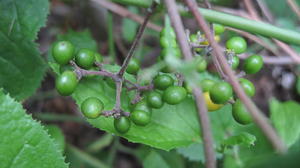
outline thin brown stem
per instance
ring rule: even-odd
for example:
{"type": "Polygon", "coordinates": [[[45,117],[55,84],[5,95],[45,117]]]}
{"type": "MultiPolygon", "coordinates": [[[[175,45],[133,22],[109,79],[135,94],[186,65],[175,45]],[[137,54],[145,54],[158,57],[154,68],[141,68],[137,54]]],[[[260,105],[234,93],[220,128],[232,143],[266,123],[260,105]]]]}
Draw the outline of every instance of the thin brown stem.
{"type": "MultiPolygon", "coordinates": [[[[278,46],[283,50],[290,55],[293,60],[300,64],[300,56],[288,45],[287,44],[275,39],[272,39],[277,45],[278,46]]],[[[244,0],[246,9],[248,10],[252,19],[259,21],[261,21],[260,15],[259,17],[257,14],[257,12],[252,3],[252,0],[244,0]]],[[[263,9],[262,7],[261,10],[264,10],[268,9],[266,5],[263,9]]],[[[272,23],[274,21],[272,20],[267,20],[272,23]]],[[[265,10],[263,13],[267,13],[265,10]]]]}
{"type": "MultiPolygon", "coordinates": [[[[265,64],[278,65],[285,65],[298,64],[294,61],[288,56],[277,56],[279,57],[273,56],[262,56],[263,60],[265,64]]],[[[246,59],[249,55],[245,54],[239,54],[238,57],[242,59],[246,59]]]]}
{"type": "Polygon", "coordinates": [[[293,11],[298,17],[299,21],[300,19],[300,9],[297,3],[293,0],[287,0],[287,3],[293,11]]]}
{"type": "Polygon", "coordinates": [[[139,28],[135,38],[127,55],[125,59],[119,72],[118,73],[119,76],[122,77],[130,61],[133,56],[135,50],[143,34],[147,24],[150,18],[154,12],[155,8],[156,8],[157,4],[154,0],[151,6],[148,10],[147,14],[142,25],[139,28]]]}
{"type": "Polygon", "coordinates": [[[261,39],[258,37],[247,32],[232,28],[227,28],[227,29],[235,32],[259,44],[265,48],[266,49],[273,53],[275,55],[279,54],[277,53],[279,52],[275,49],[277,48],[272,48],[269,44],[265,42],[261,39]]]}
{"type": "Polygon", "coordinates": [[[251,100],[245,93],[241,86],[240,85],[234,73],[230,67],[227,63],[227,61],[221,49],[221,48],[211,35],[209,28],[201,13],[199,12],[196,1],[194,0],[184,0],[190,10],[194,16],[197,22],[199,27],[203,30],[209,42],[213,48],[213,55],[217,57],[220,62],[223,69],[229,79],[229,81],[232,85],[236,94],[241,100],[251,115],[254,121],[261,129],[271,143],[277,152],[281,153],[285,153],[287,149],[281,139],[277,134],[273,127],[269,124],[268,120],[259,110],[251,100]]]}
{"type": "MultiPolygon", "coordinates": [[[[195,98],[199,116],[203,138],[204,147],[205,151],[205,157],[206,161],[205,163],[207,168],[215,168],[216,166],[216,162],[213,145],[213,141],[208,114],[207,109],[201,88],[195,87],[193,87],[193,93],[195,98]]],[[[183,25],[176,4],[175,0],[165,0],[165,4],[167,8],[168,14],[170,18],[172,24],[175,30],[176,35],[181,49],[181,51],[186,61],[187,60],[191,60],[192,58],[192,53],[186,37],[183,25]]]]}
{"type": "Polygon", "coordinates": [[[272,23],[274,22],[274,18],[271,13],[269,9],[266,5],[264,1],[265,0],[256,0],[257,3],[263,14],[266,18],[266,19],[272,23]]]}
{"type": "MultiPolygon", "coordinates": [[[[125,8],[119,5],[109,1],[105,0],[91,0],[94,2],[115,13],[123,17],[125,17],[131,19],[136,22],[140,24],[142,24],[144,20],[144,18],[135,14],[131,12],[125,8]]],[[[147,25],[147,27],[159,32],[160,32],[162,28],[159,26],[153,23],[149,22],[147,25]]]]}

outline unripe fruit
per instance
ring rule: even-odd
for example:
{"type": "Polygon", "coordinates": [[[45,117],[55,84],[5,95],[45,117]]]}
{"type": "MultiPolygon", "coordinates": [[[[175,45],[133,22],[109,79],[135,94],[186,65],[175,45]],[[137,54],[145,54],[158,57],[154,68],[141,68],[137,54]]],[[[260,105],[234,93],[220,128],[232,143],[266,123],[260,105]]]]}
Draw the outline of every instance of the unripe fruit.
{"type": "Polygon", "coordinates": [[[253,83],[246,79],[242,78],[240,78],[239,81],[244,90],[247,95],[251,97],[255,95],[255,90],[256,90],[254,85],[253,84],[253,83]]]}
{"type": "Polygon", "coordinates": [[[230,84],[226,82],[220,82],[218,83],[217,83],[210,89],[209,94],[210,92],[210,97],[213,102],[217,104],[223,104],[227,102],[232,96],[233,93],[232,88],[230,84]]]}
{"type": "Polygon", "coordinates": [[[154,91],[150,92],[147,96],[147,102],[149,106],[153,108],[157,108],[157,109],[162,107],[163,105],[162,97],[160,93],[156,91],[154,91]]]}
{"type": "Polygon", "coordinates": [[[169,87],[173,85],[174,83],[174,79],[170,76],[166,74],[161,74],[163,75],[157,75],[154,79],[153,84],[154,82],[154,87],[160,90],[164,90],[169,87]]]}
{"type": "Polygon", "coordinates": [[[171,86],[167,88],[164,92],[163,96],[163,100],[167,103],[171,105],[179,104],[181,102],[185,99],[187,95],[187,91],[183,87],[179,86],[171,86]]]}
{"type": "Polygon", "coordinates": [[[223,33],[225,30],[224,26],[219,24],[213,24],[213,26],[215,34],[219,35],[223,33]]]}
{"type": "Polygon", "coordinates": [[[93,65],[95,61],[95,53],[92,51],[88,49],[80,49],[76,56],[75,57],[76,64],[81,67],[85,69],[90,69],[93,65]]]}
{"type": "Polygon", "coordinates": [[[209,92],[209,91],[213,86],[216,82],[212,80],[208,79],[205,79],[200,82],[201,89],[202,87],[203,92],[209,92]]]}
{"type": "Polygon", "coordinates": [[[58,64],[63,65],[68,64],[70,60],[72,60],[73,59],[75,50],[73,44],[71,42],[67,41],[60,41],[55,44],[52,49],[52,54],[54,59],[58,64]]]}
{"type": "Polygon", "coordinates": [[[129,131],[129,130],[131,126],[131,122],[129,118],[127,117],[122,116],[122,117],[114,119],[114,126],[117,132],[121,133],[122,134],[123,134],[129,131]]]}
{"type": "Polygon", "coordinates": [[[235,37],[233,37],[226,42],[226,48],[231,50],[235,52],[236,54],[240,54],[245,52],[247,48],[247,43],[244,38],[237,36],[235,37]]]}
{"type": "Polygon", "coordinates": [[[215,111],[219,109],[224,105],[220,104],[216,104],[212,102],[210,97],[209,92],[204,92],[203,95],[204,96],[208,111],[212,112],[210,111],[215,111]]]}
{"type": "Polygon", "coordinates": [[[100,116],[101,113],[104,107],[103,103],[102,102],[102,101],[95,97],[90,97],[83,101],[83,102],[81,106],[81,110],[85,117],[89,118],[90,119],[94,119],[100,116]]]}
{"type": "Polygon", "coordinates": [[[56,88],[60,95],[67,96],[72,94],[76,88],[77,84],[78,83],[77,78],[75,73],[71,71],[64,71],[56,80],[56,88]]]}
{"type": "Polygon", "coordinates": [[[138,72],[140,68],[140,64],[138,60],[134,58],[133,57],[130,61],[126,70],[127,73],[135,75],[136,73],[137,75],[137,71],[138,72]]]}
{"type": "Polygon", "coordinates": [[[257,55],[252,55],[248,57],[245,61],[243,66],[243,70],[248,74],[254,74],[260,71],[263,66],[263,60],[261,56],[257,55]]]}
{"type": "Polygon", "coordinates": [[[233,105],[232,109],[232,113],[233,117],[235,120],[237,122],[243,125],[246,125],[252,123],[252,118],[250,114],[246,109],[240,100],[238,99],[233,105]]]}
{"type": "Polygon", "coordinates": [[[134,123],[139,126],[145,126],[150,122],[151,118],[151,116],[147,112],[139,110],[136,110],[132,112],[130,116],[130,117],[133,122],[134,123]]]}

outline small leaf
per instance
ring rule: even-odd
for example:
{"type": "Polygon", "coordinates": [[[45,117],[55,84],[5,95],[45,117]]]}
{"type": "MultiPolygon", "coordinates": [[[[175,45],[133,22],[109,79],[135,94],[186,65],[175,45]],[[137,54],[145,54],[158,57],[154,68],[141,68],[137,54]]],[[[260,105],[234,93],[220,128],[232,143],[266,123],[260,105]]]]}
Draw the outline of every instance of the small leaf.
{"type": "Polygon", "coordinates": [[[66,163],[64,163],[64,159],[61,152],[56,144],[50,136],[46,132],[40,124],[32,119],[31,116],[27,115],[21,104],[15,101],[7,95],[0,91],[0,136],[1,134],[0,143],[0,152],[1,154],[0,159],[1,167],[9,167],[28,168],[33,167],[46,168],[51,167],[60,168],[64,168],[68,167],[66,163]]]}
{"type": "Polygon", "coordinates": [[[300,108],[300,104],[296,102],[292,101],[289,101],[282,103],[274,99],[270,102],[271,118],[272,122],[278,133],[288,147],[292,145],[299,139],[300,135],[300,114],[299,110],[300,108]]]}
{"type": "Polygon", "coordinates": [[[143,162],[143,167],[146,168],[159,168],[157,167],[164,168],[171,168],[167,163],[158,153],[153,150],[153,151],[150,152],[146,157],[143,162]]]}
{"type": "Polygon", "coordinates": [[[242,144],[248,146],[248,147],[253,146],[256,140],[256,137],[253,135],[246,132],[243,132],[238,135],[232,136],[223,141],[222,145],[223,144],[225,146],[229,146],[238,145],[242,144]]]}
{"type": "Polygon", "coordinates": [[[143,164],[144,168],[184,168],[184,162],[182,158],[177,153],[173,151],[167,152],[159,150],[151,149],[150,150],[143,160],[143,164]]]}

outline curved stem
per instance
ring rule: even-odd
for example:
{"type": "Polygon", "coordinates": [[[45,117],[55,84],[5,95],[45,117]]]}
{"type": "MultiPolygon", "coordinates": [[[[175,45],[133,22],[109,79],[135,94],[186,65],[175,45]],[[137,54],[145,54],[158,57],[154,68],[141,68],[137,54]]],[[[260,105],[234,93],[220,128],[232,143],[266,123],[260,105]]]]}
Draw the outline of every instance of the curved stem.
{"type": "Polygon", "coordinates": [[[222,24],[226,26],[232,27],[252,33],[258,34],[264,36],[277,39],[289,43],[300,45],[300,33],[295,31],[285,29],[274,26],[270,24],[258,21],[251,20],[236,16],[215,11],[202,8],[199,9],[199,10],[203,16],[207,21],[222,24]]]}
{"type": "MultiPolygon", "coordinates": [[[[195,98],[196,108],[197,106],[198,115],[200,122],[203,140],[205,157],[205,162],[206,168],[215,168],[216,166],[216,162],[214,150],[213,145],[213,139],[210,126],[210,122],[206,105],[202,92],[202,89],[198,87],[194,86],[193,87],[193,94],[195,98]]],[[[165,4],[167,8],[170,19],[175,31],[178,42],[179,42],[180,48],[185,60],[189,60],[193,59],[191,50],[187,40],[183,25],[176,4],[175,0],[165,0],[165,4]]]]}
{"type": "Polygon", "coordinates": [[[262,131],[271,143],[276,151],[277,151],[282,154],[286,152],[286,148],[284,144],[274,129],[270,124],[267,119],[259,110],[251,100],[245,93],[241,86],[240,85],[234,73],[231,69],[227,62],[226,58],[225,58],[220,46],[218,44],[214,39],[214,38],[211,34],[208,26],[206,22],[197,7],[197,3],[193,0],[184,0],[184,1],[187,5],[194,16],[199,26],[204,32],[209,42],[213,48],[213,55],[217,57],[221,64],[224,71],[228,76],[228,80],[232,85],[234,90],[237,95],[241,100],[251,115],[255,123],[260,127],[262,131]]]}
{"type": "MultiPolygon", "coordinates": [[[[264,22],[250,20],[245,18],[212,10],[201,8],[199,8],[199,10],[203,16],[207,21],[221,24],[238,29],[246,31],[252,33],[272,38],[275,38],[282,41],[293,44],[300,45],[300,34],[299,32],[281,28],[272,25],[264,22]]],[[[147,7],[149,6],[149,2],[145,0],[140,0],[139,3],[143,3],[143,5],[141,6],[147,7]]],[[[135,5],[137,5],[133,3],[129,0],[128,0],[127,4],[135,5]]],[[[186,10],[181,13],[186,14],[186,10]]],[[[121,0],[119,1],[123,1],[125,0],[121,0]]]]}

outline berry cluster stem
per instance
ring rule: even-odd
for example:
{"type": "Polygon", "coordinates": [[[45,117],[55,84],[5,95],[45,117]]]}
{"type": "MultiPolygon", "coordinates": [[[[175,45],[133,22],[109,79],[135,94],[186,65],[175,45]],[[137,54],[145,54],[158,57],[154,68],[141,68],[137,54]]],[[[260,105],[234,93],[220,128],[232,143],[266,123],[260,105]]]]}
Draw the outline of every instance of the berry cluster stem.
{"type": "Polygon", "coordinates": [[[122,92],[123,82],[126,82],[134,86],[126,89],[131,90],[137,90],[137,92],[139,92],[145,90],[149,90],[153,88],[151,84],[147,86],[141,86],[132,82],[128,80],[124,79],[124,74],[132,57],[137,46],[143,34],[148,22],[154,11],[157,5],[157,4],[154,0],[151,6],[147,11],[147,14],[142,24],[139,28],[133,43],[122,65],[120,70],[116,73],[112,73],[107,71],[102,68],[104,66],[100,63],[94,63],[99,67],[100,71],[96,71],[86,70],[81,68],[73,61],[69,62],[75,69],[78,78],[80,79],[84,76],[89,75],[98,75],[112,78],[114,81],[116,85],[116,100],[115,105],[113,110],[104,111],[103,110],[102,115],[107,116],[113,116],[116,118],[118,118],[123,115],[124,116],[128,116],[131,114],[128,112],[124,112],[121,108],[121,96],[122,92]]]}

